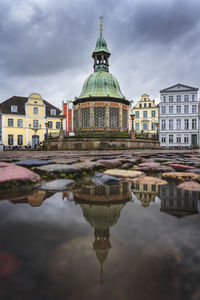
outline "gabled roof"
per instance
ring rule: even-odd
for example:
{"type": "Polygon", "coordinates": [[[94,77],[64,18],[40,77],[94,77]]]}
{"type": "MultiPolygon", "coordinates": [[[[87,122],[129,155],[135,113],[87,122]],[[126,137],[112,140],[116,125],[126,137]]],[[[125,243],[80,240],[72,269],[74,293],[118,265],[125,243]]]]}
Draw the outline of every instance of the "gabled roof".
{"type": "Polygon", "coordinates": [[[6,114],[21,115],[25,115],[25,104],[29,98],[25,97],[14,96],[10,98],[1,103],[2,114],[6,114]],[[17,112],[11,112],[11,105],[16,105],[18,109],[17,108],[17,112]]]}
{"type": "Polygon", "coordinates": [[[164,89],[160,90],[160,93],[178,92],[184,91],[186,92],[193,91],[197,91],[200,89],[186,85],[179,83],[177,83],[177,84],[164,89]]]}
{"type": "MultiPolygon", "coordinates": [[[[25,115],[25,104],[28,100],[28,97],[14,96],[2,102],[0,105],[2,113],[3,114],[23,115],[25,115]],[[18,107],[17,112],[11,112],[11,105],[15,105],[18,107]]],[[[49,117],[58,117],[61,111],[60,110],[60,109],[51,104],[45,100],[43,100],[43,101],[46,106],[46,116],[49,117]],[[54,116],[51,115],[50,112],[51,109],[56,109],[56,115],[54,116]]]]}

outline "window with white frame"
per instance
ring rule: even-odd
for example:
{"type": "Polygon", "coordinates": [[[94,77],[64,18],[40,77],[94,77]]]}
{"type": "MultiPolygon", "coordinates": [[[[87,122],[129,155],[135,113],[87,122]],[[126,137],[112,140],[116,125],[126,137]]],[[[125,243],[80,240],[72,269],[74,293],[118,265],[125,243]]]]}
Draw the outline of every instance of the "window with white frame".
{"type": "Polygon", "coordinates": [[[162,136],[161,138],[161,142],[164,143],[166,143],[166,137],[162,136]]]}
{"type": "Polygon", "coordinates": [[[169,106],[169,114],[173,114],[173,106],[169,106]]]}
{"type": "Polygon", "coordinates": [[[11,112],[17,112],[18,111],[18,107],[15,105],[11,105],[11,112]]]}
{"type": "Polygon", "coordinates": [[[36,115],[38,114],[38,107],[34,107],[33,110],[33,114],[36,115]]]}
{"type": "Polygon", "coordinates": [[[163,102],[166,102],[166,96],[164,94],[163,98],[163,102]]]}
{"type": "Polygon", "coordinates": [[[13,134],[8,134],[8,145],[13,145],[14,143],[14,138],[13,134]]]}
{"type": "Polygon", "coordinates": [[[184,113],[187,114],[189,113],[189,106],[188,105],[184,105],[184,113]]]}
{"type": "Polygon", "coordinates": [[[162,130],[166,130],[166,120],[161,120],[161,128],[162,130]]]}
{"type": "Polygon", "coordinates": [[[185,102],[189,101],[189,95],[184,95],[184,100],[185,102]]]}
{"type": "Polygon", "coordinates": [[[181,102],[181,95],[177,95],[176,97],[176,101],[179,102],[181,102]]]}
{"type": "Polygon", "coordinates": [[[37,120],[33,120],[33,128],[38,128],[39,126],[39,121],[37,120]]]}
{"type": "Polygon", "coordinates": [[[139,123],[136,123],[135,126],[135,130],[137,131],[141,130],[139,128],[139,123]]]}
{"type": "Polygon", "coordinates": [[[197,106],[196,105],[192,105],[192,113],[197,113],[197,106]]]}
{"type": "Polygon", "coordinates": [[[195,95],[193,93],[192,98],[193,103],[195,100],[195,95]]]}
{"type": "Polygon", "coordinates": [[[170,119],[169,122],[169,129],[172,130],[173,130],[173,119],[170,119]]]}
{"type": "Polygon", "coordinates": [[[135,114],[135,118],[139,118],[139,111],[136,111],[135,114]]]}
{"type": "Polygon", "coordinates": [[[151,128],[152,130],[156,130],[156,126],[155,123],[151,123],[151,128]]]}
{"type": "Polygon", "coordinates": [[[148,130],[148,123],[144,122],[143,125],[143,130],[148,130]]]}
{"type": "Polygon", "coordinates": [[[23,145],[23,135],[18,135],[17,138],[17,144],[19,145],[23,145]]]}
{"type": "Polygon", "coordinates": [[[179,130],[181,129],[181,119],[177,119],[176,122],[176,129],[179,130]]]}
{"type": "Polygon", "coordinates": [[[14,120],[12,118],[8,118],[8,127],[13,127],[14,125],[14,120]]]}
{"type": "Polygon", "coordinates": [[[176,138],[176,142],[179,143],[181,143],[181,136],[177,136],[176,138]]]}
{"type": "Polygon", "coordinates": [[[50,121],[48,123],[48,128],[51,129],[53,128],[53,123],[54,122],[50,121]]]}
{"type": "Polygon", "coordinates": [[[173,102],[173,96],[169,96],[169,102],[173,102]]]}
{"type": "Polygon", "coordinates": [[[173,135],[169,135],[169,143],[173,143],[173,135]]]}
{"type": "Polygon", "coordinates": [[[22,129],[23,125],[23,119],[17,119],[17,127],[21,127],[22,129]]]}
{"type": "Polygon", "coordinates": [[[179,114],[181,113],[181,106],[176,106],[176,113],[179,114]]]}
{"type": "Polygon", "coordinates": [[[188,136],[184,136],[184,143],[189,143],[189,137],[188,136]]]}
{"type": "Polygon", "coordinates": [[[184,119],[184,128],[185,130],[189,129],[189,119],[184,119]]]}
{"type": "Polygon", "coordinates": [[[161,114],[166,114],[166,106],[161,106],[161,114]]]}
{"type": "Polygon", "coordinates": [[[143,118],[147,118],[147,111],[143,111],[143,118]]]}
{"type": "Polygon", "coordinates": [[[156,112],[157,111],[153,110],[151,112],[151,117],[155,117],[156,116],[156,112]]]}
{"type": "Polygon", "coordinates": [[[56,122],[56,129],[60,129],[60,122],[56,122]]]}
{"type": "Polygon", "coordinates": [[[196,119],[192,119],[192,129],[197,129],[197,120],[196,119]]]}
{"type": "Polygon", "coordinates": [[[50,112],[51,115],[54,116],[56,115],[56,109],[51,109],[50,112]]]}

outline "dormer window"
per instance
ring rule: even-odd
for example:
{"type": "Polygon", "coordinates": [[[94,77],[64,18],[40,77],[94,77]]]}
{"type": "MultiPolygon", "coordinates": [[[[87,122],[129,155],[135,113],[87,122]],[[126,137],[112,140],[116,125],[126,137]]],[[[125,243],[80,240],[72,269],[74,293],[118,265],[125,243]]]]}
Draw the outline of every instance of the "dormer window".
{"type": "Polygon", "coordinates": [[[51,109],[50,112],[51,115],[54,116],[56,115],[56,109],[51,109]]]}
{"type": "Polygon", "coordinates": [[[36,115],[38,114],[38,109],[39,108],[35,107],[33,109],[33,114],[36,115]]]}
{"type": "Polygon", "coordinates": [[[11,112],[17,112],[18,111],[18,107],[15,105],[11,105],[11,112]]]}

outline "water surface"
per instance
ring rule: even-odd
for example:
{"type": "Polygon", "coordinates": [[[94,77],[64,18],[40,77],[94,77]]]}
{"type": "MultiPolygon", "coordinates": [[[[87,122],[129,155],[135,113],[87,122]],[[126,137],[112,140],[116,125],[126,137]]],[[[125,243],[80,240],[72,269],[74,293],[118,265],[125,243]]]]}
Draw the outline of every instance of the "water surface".
{"type": "Polygon", "coordinates": [[[39,300],[54,299],[137,299],[161,300],[170,299],[200,299],[200,289],[199,280],[200,276],[199,203],[199,193],[177,190],[175,186],[133,185],[124,183],[117,186],[105,187],[85,187],[76,191],[57,193],[47,193],[43,191],[37,191],[29,195],[13,197],[4,195],[5,200],[0,200],[0,299],[11,300],[35,299],[39,300]]]}

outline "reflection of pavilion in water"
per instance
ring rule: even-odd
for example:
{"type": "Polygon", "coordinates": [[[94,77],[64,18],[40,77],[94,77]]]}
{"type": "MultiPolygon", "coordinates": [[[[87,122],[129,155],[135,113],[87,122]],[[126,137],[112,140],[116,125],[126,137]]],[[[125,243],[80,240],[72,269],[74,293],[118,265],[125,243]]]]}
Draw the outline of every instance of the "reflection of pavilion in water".
{"type": "Polygon", "coordinates": [[[129,188],[129,184],[127,182],[123,182],[119,184],[105,185],[89,186],[87,186],[76,192],[74,192],[74,201],[80,202],[86,203],[84,202],[95,203],[97,202],[102,203],[116,203],[129,201],[131,197],[131,193],[129,188]]]}
{"type": "Polygon", "coordinates": [[[190,191],[178,189],[174,186],[170,185],[165,185],[167,186],[160,186],[159,191],[159,197],[161,201],[161,206],[160,211],[165,212],[171,215],[175,216],[179,218],[199,213],[198,208],[198,201],[200,198],[200,193],[195,191],[190,191]]]}
{"type": "Polygon", "coordinates": [[[133,183],[133,185],[132,190],[137,199],[140,201],[142,206],[144,207],[148,207],[150,204],[150,202],[154,202],[155,201],[155,197],[158,195],[159,191],[159,187],[158,185],[144,184],[133,183]]]}
{"type": "Polygon", "coordinates": [[[94,229],[94,233],[95,239],[93,243],[93,248],[96,252],[96,256],[101,266],[100,277],[100,282],[103,282],[103,264],[107,257],[109,251],[111,247],[111,244],[109,239],[110,235],[109,231],[112,226],[116,224],[120,216],[121,211],[127,201],[131,200],[131,194],[128,183],[120,183],[120,184],[109,186],[99,186],[87,188],[82,189],[79,193],[75,193],[74,201],[82,203],[80,204],[83,214],[86,220],[94,229]]]}

